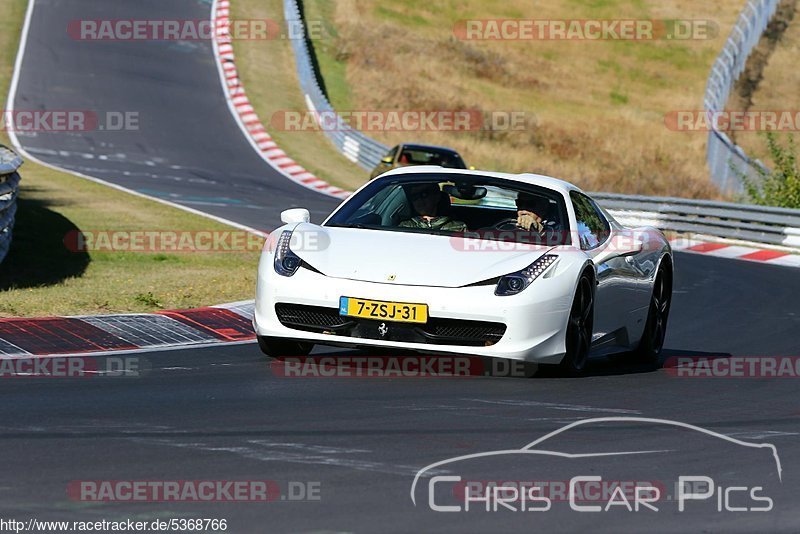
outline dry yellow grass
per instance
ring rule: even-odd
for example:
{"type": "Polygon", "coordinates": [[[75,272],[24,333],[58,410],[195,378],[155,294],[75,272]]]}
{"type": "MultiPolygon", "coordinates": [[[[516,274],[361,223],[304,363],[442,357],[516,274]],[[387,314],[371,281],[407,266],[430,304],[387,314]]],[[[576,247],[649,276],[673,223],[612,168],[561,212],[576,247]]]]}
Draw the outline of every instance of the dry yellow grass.
{"type": "Polygon", "coordinates": [[[741,0],[683,0],[667,4],[652,0],[625,1],[607,0],[540,1],[533,4],[527,0],[463,0],[456,2],[365,0],[306,0],[307,17],[329,16],[334,38],[318,42],[323,69],[335,107],[350,106],[355,109],[442,109],[517,110],[535,114],[538,126],[530,130],[489,135],[485,133],[381,133],[374,136],[387,144],[413,140],[451,146],[462,152],[468,162],[485,169],[542,172],[572,180],[587,189],[649,194],[706,197],[719,195],[709,183],[704,155],[705,134],[672,132],[664,126],[665,112],[701,109],[705,82],[712,63],[744,4],[741,0]],[[465,41],[454,38],[453,27],[457,20],[492,18],[579,19],[701,19],[715,21],[720,31],[714,39],[675,41],[465,41]]]}
{"type": "MultiPolygon", "coordinates": [[[[796,65],[797,59],[800,54],[800,3],[795,9],[793,21],[789,25],[778,42],[763,71],[763,78],[757,87],[752,97],[751,111],[775,111],[792,110],[796,111],[800,109],[800,71],[796,65]]],[[[773,166],[763,135],[757,132],[736,132],[736,141],[745,151],[750,156],[760,159],[769,166],[773,166]]]]}
{"type": "MultiPolygon", "coordinates": [[[[280,147],[308,170],[332,184],[348,189],[358,188],[368,178],[367,174],[340,154],[321,132],[285,132],[270,127],[270,120],[273,115],[287,110],[305,111],[306,107],[296,74],[294,55],[289,41],[284,39],[271,40],[239,40],[234,43],[237,67],[248,97],[256,112],[280,147]]],[[[231,7],[233,19],[267,19],[277,21],[284,27],[282,0],[234,0],[231,7]]]]}
{"type": "MultiPolygon", "coordinates": [[[[229,227],[199,216],[44,167],[27,161],[22,169],[22,181],[14,240],[9,254],[0,266],[0,317],[62,315],[141,311],[201,306],[253,297],[258,252],[217,253],[179,253],[175,254],[120,252],[92,252],[85,254],[69,252],[63,242],[66,233],[75,230],[208,230],[231,231],[229,227]]],[[[27,0],[7,0],[0,4],[0,94],[7,94],[27,0]]],[[[0,143],[8,144],[8,136],[0,130],[0,143]]]]}
{"type": "Polygon", "coordinates": [[[206,231],[231,232],[231,228],[211,220],[82,179],[25,163],[14,239],[10,253],[0,267],[0,317],[62,315],[153,311],[161,309],[187,308],[253,298],[259,250],[236,252],[109,252],[105,251],[73,252],[66,247],[64,241],[69,232],[124,231],[206,231]]]}

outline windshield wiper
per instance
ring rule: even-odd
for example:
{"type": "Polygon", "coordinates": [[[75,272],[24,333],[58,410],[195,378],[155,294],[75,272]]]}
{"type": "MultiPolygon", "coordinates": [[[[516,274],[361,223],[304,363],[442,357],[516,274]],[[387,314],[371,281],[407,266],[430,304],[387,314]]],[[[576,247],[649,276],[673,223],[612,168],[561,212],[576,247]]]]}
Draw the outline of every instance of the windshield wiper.
{"type": "Polygon", "coordinates": [[[373,227],[368,226],[363,223],[350,223],[346,224],[334,223],[336,224],[331,224],[330,226],[334,227],[349,228],[366,229],[370,229],[373,227]]]}

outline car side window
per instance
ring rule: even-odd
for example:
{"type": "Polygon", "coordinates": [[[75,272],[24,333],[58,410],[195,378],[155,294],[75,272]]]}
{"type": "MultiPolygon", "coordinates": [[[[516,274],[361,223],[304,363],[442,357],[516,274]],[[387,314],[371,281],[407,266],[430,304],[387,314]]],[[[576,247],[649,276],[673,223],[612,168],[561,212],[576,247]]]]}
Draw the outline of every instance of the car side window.
{"type": "Polygon", "coordinates": [[[610,234],[610,226],[606,218],[590,198],[573,190],[570,195],[574,209],[578,228],[578,234],[581,250],[590,250],[596,248],[605,242],[608,238],[610,234]]]}
{"type": "Polygon", "coordinates": [[[391,158],[393,162],[394,160],[399,148],[399,145],[395,145],[384,157],[385,158],[391,158]]]}

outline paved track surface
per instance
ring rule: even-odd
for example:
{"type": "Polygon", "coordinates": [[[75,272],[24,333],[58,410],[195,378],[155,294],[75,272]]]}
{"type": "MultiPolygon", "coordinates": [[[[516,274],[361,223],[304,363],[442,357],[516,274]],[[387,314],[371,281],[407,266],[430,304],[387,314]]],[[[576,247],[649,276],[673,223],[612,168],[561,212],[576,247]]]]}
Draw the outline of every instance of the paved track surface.
{"type": "MultiPolygon", "coordinates": [[[[416,531],[435,528],[454,531],[526,530],[579,531],[799,531],[800,511],[796,505],[800,468],[798,379],[745,380],[675,378],[666,371],[609,360],[594,361],[586,378],[366,379],[291,379],[278,377],[253,344],[146,353],[151,370],[139,378],[27,379],[6,380],[0,392],[0,444],[6,459],[0,490],[2,518],[62,518],[71,520],[185,518],[226,518],[231,532],[278,531],[416,531]],[[600,452],[659,450],[634,461],[610,457],[581,460],[582,473],[560,461],[530,463],[510,454],[474,469],[480,479],[564,480],[575,474],[600,474],[610,480],[633,477],[667,481],[680,474],[713,476],[717,480],[763,484],[776,505],[771,512],[717,512],[715,499],[678,514],[675,502],[666,501],[659,512],[577,513],[561,501],[543,513],[439,513],[430,511],[424,498],[413,505],[409,494],[415,473],[428,464],[455,456],[499,449],[514,449],[580,418],[632,416],[677,420],[750,441],[774,443],[783,466],[783,482],[777,483],[774,463],[749,449],[688,431],[621,424],[595,426],[557,444],[600,452]],[[68,483],[78,480],[275,480],[284,492],[289,482],[319,482],[320,501],[256,503],[85,503],[67,498],[68,483]]],[[[46,161],[259,228],[277,225],[279,209],[297,204],[309,207],[318,221],[336,202],[309,192],[274,173],[247,144],[225,106],[209,43],[76,42],[65,31],[70,19],[91,18],[207,18],[208,2],[37,0],[15,108],[139,111],[139,131],[44,134],[20,138],[27,150],[46,161]]],[[[800,280],[793,269],[683,254],[676,255],[676,292],[665,356],[796,356],[800,345],[800,280]]],[[[324,348],[314,354],[351,354],[324,348]]],[[[439,474],[460,474],[453,466],[439,474]]]]}
{"type": "Polygon", "coordinates": [[[313,221],[319,222],[339,203],[336,199],[313,193],[278,174],[253,150],[235,122],[225,101],[210,41],[76,41],[66,32],[69,22],[78,19],[209,19],[211,3],[203,1],[119,0],[36,0],[15,102],[15,110],[89,110],[105,120],[106,113],[137,112],[139,129],[118,131],[44,132],[18,137],[23,146],[31,155],[53,164],[260,229],[270,230],[280,224],[279,214],[284,208],[301,206],[311,209],[313,221]]]}
{"type": "MultiPolygon", "coordinates": [[[[252,344],[142,354],[153,368],[140,378],[20,379],[6,381],[2,388],[1,445],[7,460],[0,491],[3,517],[87,519],[197,517],[227,518],[232,531],[415,531],[434,527],[454,531],[536,528],[563,532],[591,528],[602,531],[797,531],[800,526],[796,495],[800,478],[800,406],[795,378],[759,380],[676,378],[666,371],[602,359],[593,363],[590,376],[579,379],[542,378],[408,379],[280,378],[252,344]],[[652,430],[651,425],[599,425],[557,446],[583,447],[590,443],[593,451],[671,450],[624,462],[612,457],[583,460],[581,473],[559,462],[529,463],[509,455],[478,469],[482,481],[515,473],[519,480],[565,480],[574,475],[601,474],[606,480],[673,480],[677,474],[703,475],[765,486],[776,505],[770,513],[717,513],[715,501],[693,504],[681,515],[675,502],[664,502],[660,512],[577,513],[561,501],[543,513],[437,513],[429,510],[424,499],[415,508],[409,495],[415,472],[429,464],[455,456],[499,449],[514,449],[578,419],[612,416],[634,416],[678,420],[748,441],[774,443],[783,467],[783,483],[777,483],[775,463],[750,449],[679,429],[652,430]],[[73,480],[275,480],[284,491],[291,480],[320,483],[320,501],[255,503],[83,503],[66,498],[66,487],[73,480]]],[[[673,315],[665,355],[793,355],[800,344],[800,328],[795,301],[800,283],[793,269],[679,254],[673,315]]],[[[316,354],[353,354],[322,348],[316,354]]],[[[438,474],[460,474],[457,468],[448,468],[438,474]]]]}

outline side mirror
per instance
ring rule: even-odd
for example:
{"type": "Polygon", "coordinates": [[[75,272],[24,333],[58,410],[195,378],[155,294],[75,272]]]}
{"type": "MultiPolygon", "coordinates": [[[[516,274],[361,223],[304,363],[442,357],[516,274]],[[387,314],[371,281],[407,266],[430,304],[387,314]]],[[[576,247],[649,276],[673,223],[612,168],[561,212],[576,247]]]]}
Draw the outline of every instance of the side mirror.
{"type": "Polygon", "coordinates": [[[310,214],[308,210],[304,208],[292,208],[294,209],[289,209],[282,212],[280,217],[282,222],[286,224],[308,222],[310,221],[310,214]]]}
{"type": "Polygon", "coordinates": [[[389,165],[393,163],[393,158],[389,156],[381,158],[381,163],[389,165]]]}
{"type": "Polygon", "coordinates": [[[610,240],[605,249],[595,257],[595,263],[599,264],[615,258],[634,256],[641,253],[646,248],[648,236],[636,230],[625,230],[621,232],[612,232],[610,240]]]}

